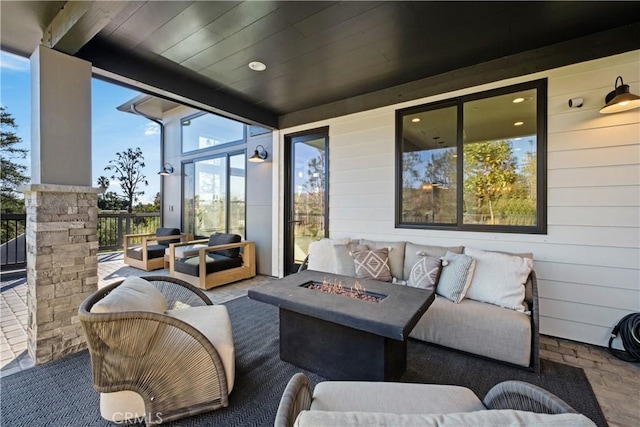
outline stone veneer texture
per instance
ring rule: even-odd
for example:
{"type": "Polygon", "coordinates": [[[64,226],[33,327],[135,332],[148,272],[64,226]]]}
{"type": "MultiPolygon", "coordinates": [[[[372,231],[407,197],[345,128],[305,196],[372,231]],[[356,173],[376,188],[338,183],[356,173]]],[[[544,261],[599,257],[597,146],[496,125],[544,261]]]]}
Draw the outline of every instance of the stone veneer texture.
{"type": "Polygon", "coordinates": [[[27,212],[27,301],[29,311],[28,330],[28,352],[37,365],[87,348],[85,338],[78,316],[78,309],[83,300],[97,289],[98,279],[97,253],[98,249],[97,224],[97,191],[89,187],[34,185],[24,193],[27,212]]]}

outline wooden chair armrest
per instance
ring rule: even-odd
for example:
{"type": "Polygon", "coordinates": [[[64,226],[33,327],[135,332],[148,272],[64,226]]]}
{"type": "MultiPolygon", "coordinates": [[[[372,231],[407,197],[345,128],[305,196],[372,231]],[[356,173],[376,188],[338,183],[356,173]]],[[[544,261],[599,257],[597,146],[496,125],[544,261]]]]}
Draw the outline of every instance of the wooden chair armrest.
{"type": "Polygon", "coordinates": [[[310,383],[306,375],[302,373],[296,373],[289,381],[283,393],[275,418],[274,427],[292,427],[297,417],[301,411],[310,409],[312,397],[310,383]]]}
{"type": "Polygon", "coordinates": [[[155,236],[155,233],[138,233],[136,234],[126,234],[122,237],[129,239],[129,238],[133,238],[150,237],[155,236]]]}
{"type": "Polygon", "coordinates": [[[177,243],[173,243],[169,245],[170,247],[172,246],[176,247],[192,245],[197,244],[206,244],[208,243],[208,239],[202,239],[198,240],[192,240],[184,242],[177,243]]]}

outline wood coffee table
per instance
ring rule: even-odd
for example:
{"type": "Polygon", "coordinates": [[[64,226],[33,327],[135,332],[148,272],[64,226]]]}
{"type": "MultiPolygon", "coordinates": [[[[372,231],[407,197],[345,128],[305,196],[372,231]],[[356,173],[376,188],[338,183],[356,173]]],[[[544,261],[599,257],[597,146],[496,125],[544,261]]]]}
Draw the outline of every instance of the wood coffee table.
{"type": "Polygon", "coordinates": [[[307,270],[247,291],[249,298],[279,307],[280,325],[280,359],[333,380],[366,380],[383,381],[396,380],[406,371],[407,336],[435,298],[432,291],[375,281],[307,270]],[[324,279],[333,282],[340,281],[344,287],[353,287],[356,281],[369,293],[384,297],[380,302],[371,302],[309,289],[305,286],[312,282],[322,283],[324,279]]]}

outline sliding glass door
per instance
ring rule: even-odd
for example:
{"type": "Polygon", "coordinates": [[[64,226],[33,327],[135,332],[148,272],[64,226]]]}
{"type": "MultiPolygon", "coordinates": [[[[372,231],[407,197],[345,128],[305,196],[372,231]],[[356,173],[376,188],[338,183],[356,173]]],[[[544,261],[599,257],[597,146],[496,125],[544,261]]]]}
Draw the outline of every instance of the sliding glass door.
{"type": "Polygon", "coordinates": [[[202,159],[198,159],[183,165],[183,192],[184,196],[183,211],[183,229],[199,236],[208,236],[217,232],[238,234],[245,238],[245,196],[246,192],[245,177],[245,152],[240,152],[202,159]]]}

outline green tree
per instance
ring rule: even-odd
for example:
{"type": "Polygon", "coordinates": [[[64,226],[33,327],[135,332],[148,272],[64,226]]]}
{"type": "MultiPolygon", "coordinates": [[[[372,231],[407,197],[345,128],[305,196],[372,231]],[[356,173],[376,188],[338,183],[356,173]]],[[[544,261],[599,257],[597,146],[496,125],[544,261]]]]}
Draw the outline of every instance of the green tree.
{"type": "Polygon", "coordinates": [[[148,187],[148,182],[142,170],[145,166],[143,152],[138,146],[135,150],[129,148],[125,151],[116,153],[116,160],[109,160],[109,165],[105,167],[105,171],[113,171],[111,179],[119,181],[121,187],[127,202],[127,212],[133,213],[133,204],[139,196],[144,195],[144,191],[139,191],[138,187],[143,184],[148,187]]]}
{"type": "Polygon", "coordinates": [[[0,150],[0,165],[1,197],[0,204],[3,213],[24,213],[24,203],[23,198],[19,197],[16,190],[19,186],[29,182],[29,177],[25,174],[27,167],[14,161],[16,159],[25,159],[29,150],[17,146],[23,141],[15,132],[18,127],[14,119],[4,106],[0,106],[0,139],[1,143],[0,150]]]}
{"type": "Polygon", "coordinates": [[[464,188],[465,194],[474,197],[476,205],[480,208],[484,205],[488,208],[490,216],[490,224],[495,224],[494,203],[510,191],[518,178],[517,169],[517,161],[513,153],[511,143],[505,140],[492,141],[469,143],[464,145],[464,188]]]}
{"type": "Polygon", "coordinates": [[[113,211],[119,211],[127,209],[127,200],[123,197],[114,192],[110,191],[103,194],[99,197],[97,202],[98,208],[102,210],[113,211]]]}
{"type": "Polygon", "coordinates": [[[109,187],[110,183],[109,179],[105,176],[100,176],[97,181],[97,185],[102,188],[105,189],[109,187]]]}

